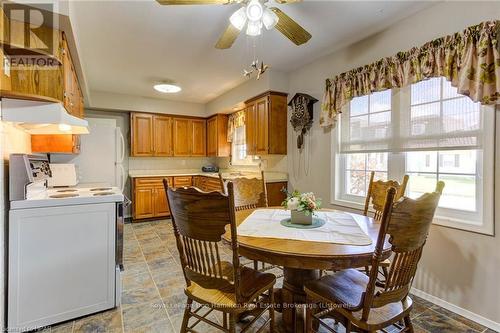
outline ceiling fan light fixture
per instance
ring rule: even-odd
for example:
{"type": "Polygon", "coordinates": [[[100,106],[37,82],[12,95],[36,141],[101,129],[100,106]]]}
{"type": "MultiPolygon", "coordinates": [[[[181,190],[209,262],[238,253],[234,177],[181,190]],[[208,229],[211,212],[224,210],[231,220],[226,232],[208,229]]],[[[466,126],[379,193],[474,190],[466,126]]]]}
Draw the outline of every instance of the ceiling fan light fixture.
{"type": "Polygon", "coordinates": [[[249,36],[258,36],[261,34],[262,24],[260,21],[249,21],[247,27],[246,34],[249,36]]]}
{"type": "Polygon", "coordinates": [[[176,93],[181,91],[182,90],[180,86],[174,84],[168,83],[159,83],[157,84],[156,84],[152,87],[157,91],[163,93],[176,93]]]}
{"type": "Polygon", "coordinates": [[[248,20],[253,21],[259,21],[261,20],[264,13],[264,9],[262,5],[259,0],[251,0],[246,7],[246,13],[248,20]]]}
{"type": "Polygon", "coordinates": [[[239,9],[231,15],[230,19],[230,23],[237,29],[241,31],[246,23],[247,20],[247,16],[245,7],[242,7],[239,9]]]}
{"type": "Polygon", "coordinates": [[[262,21],[267,30],[270,30],[274,28],[278,22],[279,20],[278,16],[271,10],[268,8],[267,7],[264,11],[262,19],[262,21]]]}

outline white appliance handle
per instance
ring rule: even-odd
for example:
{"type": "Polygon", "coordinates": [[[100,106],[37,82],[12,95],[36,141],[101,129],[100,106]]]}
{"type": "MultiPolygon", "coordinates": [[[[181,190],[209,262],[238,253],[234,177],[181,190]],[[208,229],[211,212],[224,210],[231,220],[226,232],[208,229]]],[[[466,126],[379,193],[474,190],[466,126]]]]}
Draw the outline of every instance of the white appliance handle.
{"type": "Polygon", "coordinates": [[[119,166],[120,171],[121,175],[120,180],[121,178],[120,189],[122,193],[124,191],[124,187],[126,182],[126,175],[124,166],[121,163],[116,165],[119,166]]]}
{"type": "Polygon", "coordinates": [[[124,161],[125,155],[125,140],[123,135],[119,127],[116,128],[116,129],[118,137],[119,137],[120,145],[119,149],[121,154],[120,155],[120,156],[116,162],[118,164],[122,163],[124,161]]]}

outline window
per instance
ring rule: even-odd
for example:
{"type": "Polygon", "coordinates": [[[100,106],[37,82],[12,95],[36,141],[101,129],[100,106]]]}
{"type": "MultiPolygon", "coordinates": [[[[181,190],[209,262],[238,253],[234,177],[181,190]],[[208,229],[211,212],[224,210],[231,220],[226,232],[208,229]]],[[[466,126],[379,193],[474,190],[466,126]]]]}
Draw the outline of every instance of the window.
{"type": "Polygon", "coordinates": [[[410,176],[406,195],[415,199],[426,192],[433,191],[438,180],[446,182],[434,223],[485,233],[493,233],[493,188],[495,111],[493,107],[483,107],[462,95],[443,78],[434,78],[400,89],[388,90],[354,98],[342,113],[339,129],[333,136],[334,140],[335,159],[334,163],[335,183],[333,203],[358,208],[364,201],[368,187],[370,171],[375,171],[375,178],[401,180],[406,173],[410,176]]]}
{"type": "Polygon", "coordinates": [[[235,128],[233,136],[233,140],[231,144],[231,165],[254,165],[258,164],[252,156],[248,156],[246,152],[246,148],[245,125],[235,128]]]}

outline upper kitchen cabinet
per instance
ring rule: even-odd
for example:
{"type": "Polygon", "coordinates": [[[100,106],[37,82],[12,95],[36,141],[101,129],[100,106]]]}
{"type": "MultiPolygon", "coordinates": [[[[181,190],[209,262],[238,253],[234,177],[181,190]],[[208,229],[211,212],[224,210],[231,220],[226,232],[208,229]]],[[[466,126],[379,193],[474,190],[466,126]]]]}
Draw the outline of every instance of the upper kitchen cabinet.
{"type": "Polygon", "coordinates": [[[168,116],[155,115],[153,119],[154,131],[154,156],[173,156],[172,133],[172,118],[168,116]]]}
{"type": "Polygon", "coordinates": [[[64,33],[62,33],[62,55],[63,75],[64,91],[63,95],[64,99],[63,102],[65,107],[69,114],[77,117],[84,118],[83,105],[83,95],[79,83],[75,68],[71,56],[66,37],[64,33]]]}
{"type": "Polygon", "coordinates": [[[192,119],[190,127],[191,133],[190,132],[191,140],[191,156],[206,156],[206,119],[192,119]]]}
{"type": "Polygon", "coordinates": [[[266,155],[270,154],[283,155],[287,155],[287,94],[275,92],[271,91],[251,99],[245,102],[245,108],[246,116],[245,120],[246,128],[246,133],[247,155],[266,155]]]}
{"type": "Polygon", "coordinates": [[[83,117],[83,96],[73,64],[65,35],[62,31],[45,26],[36,27],[24,22],[9,19],[6,14],[0,8],[0,15],[2,23],[2,33],[0,37],[0,44],[2,49],[1,56],[2,64],[9,64],[8,68],[2,65],[1,82],[1,97],[5,97],[55,102],[62,102],[69,113],[79,117],[83,117]],[[32,31],[36,30],[36,34],[32,31]]]}
{"type": "Polygon", "coordinates": [[[195,118],[182,118],[173,118],[173,144],[174,142],[173,156],[183,157],[194,156],[206,156],[206,120],[195,118]]]}
{"type": "Polygon", "coordinates": [[[172,118],[168,116],[150,114],[148,113],[131,113],[131,156],[138,157],[167,156],[172,156],[173,152],[172,147],[172,118]]]}
{"type": "Polygon", "coordinates": [[[222,114],[218,114],[213,116],[207,120],[207,156],[220,157],[230,157],[230,144],[227,140],[228,115],[222,114]]]}

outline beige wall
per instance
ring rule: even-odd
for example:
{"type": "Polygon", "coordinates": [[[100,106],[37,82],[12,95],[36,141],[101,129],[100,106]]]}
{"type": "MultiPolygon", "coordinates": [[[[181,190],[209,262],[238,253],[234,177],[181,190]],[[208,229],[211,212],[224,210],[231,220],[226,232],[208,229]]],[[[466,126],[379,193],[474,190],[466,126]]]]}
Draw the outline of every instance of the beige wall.
{"type": "MultiPolygon", "coordinates": [[[[433,226],[417,276],[414,287],[461,308],[465,309],[496,323],[500,323],[500,236],[493,237],[437,226],[433,226]]],[[[406,50],[414,46],[418,46],[434,38],[459,31],[464,28],[488,19],[498,19],[500,15],[500,2],[491,1],[487,2],[473,1],[475,2],[452,2],[440,3],[399,22],[381,33],[320,59],[289,74],[289,92],[292,97],[295,92],[308,93],[320,100],[322,99],[325,79],[356,67],[371,63],[383,57],[392,55],[401,50],[406,50]]],[[[314,191],[322,198],[325,204],[331,200],[331,132],[319,128],[318,123],[320,103],[316,103],[314,111],[315,122],[312,130],[310,163],[314,172],[306,176],[302,170],[296,179],[293,173],[293,158],[288,158],[291,185],[305,191],[314,191]]],[[[295,138],[289,125],[288,154],[294,153],[295,138]]],[[[500,231],[500,225],[497,221],[496,226],[500,231]]]]}
{"type": "Polygon", "coordinates": [[[288,91],[288,74],[270,69],[263,76],[259,81],[252,77],[242,84],[234,88],[206,104],[206,114],[211,115],[217,113],[225,113],[232,112],[235,105],[269,90],[284,92],[288,91]]]}
{"type": "Polygon", "coordinates": [[[107,110],[147,112],[154,113],[161,113],[178,115],[197,116],[206,117],[205,104],[172,101],[164,99],[134,96],[109,92],[93,91],[91,93],[91,100],[89,100],[89,107],[96,109],[107,110]]]}
{"type": "MultiPolygon", "coordinates": [[[[0,287],[0,319],[0,328],[5,327],[5,307],[6,275],[5,249],[6,243],[6,225],[8,210],[8,161],[10,153],[31,153],[31,143],[30,136],[21,130],[16,128],[11,125],[0,120],[0,205],[0,287]]],[[[1,120],[1,104],[0,106],[0,118],[1,120]]]]}

